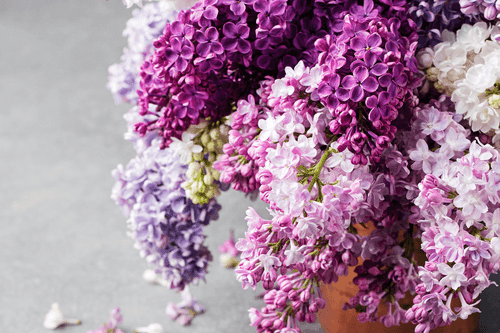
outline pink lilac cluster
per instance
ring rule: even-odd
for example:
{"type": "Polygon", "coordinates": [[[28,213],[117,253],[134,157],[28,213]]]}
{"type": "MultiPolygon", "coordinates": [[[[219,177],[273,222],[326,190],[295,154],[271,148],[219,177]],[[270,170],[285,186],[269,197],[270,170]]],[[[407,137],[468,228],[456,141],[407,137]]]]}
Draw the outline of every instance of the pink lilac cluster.
{"type": "Polygon", "coordinates": [[[152,42],[163,33],[167,22],[171,21],[175,18],[176,12],[166,2],[160,3],[150,3],[146,4],[140,9],[135,9],[132,13],[133,17],[127,21],[126,29],[123,32],[123,36],[127,37],[128,44],[124,51],[120,63],[114,64],[109,67],[109,77],[107,87],[112,93],[116,103],[126,102],[127,103],[136,104],[138,100],[137,91],[139,87],[140,78],[139,74],[142,63],[153,53],[154,49],[152,42]]]}
{"type": "Polygon", "coordinates": [[[111,312],[108,321],[97,329],[95,330],[90,330],[86,332],[89,333],[125,333],[120,329],[116,327],[123,322],[123,317],[120,312],[120,308],[114,308],[111,312]]]}
{"type": "Polygon", "coordinates": [[[231,114],[231,129],[228,133],[229,142],[223,146],[223,155],[214,163],[213,167],[221,172],[220,181],[227,184],[231,184],[232,188],[246,193],[250,193],[256,191],[260,185],[254,176],[258,173],[259,163],[258,165],[260,150],[253,145],[258,143],[257,138],[259,130],[258,125],[258,121],[263,118],[263,110],[264,106],[257,104],[254,95],[249,95],[246,100],[242,99],[237,102],[237,108],[235,112],[231,114]]]}
{"type": "Polygon", "coordinates": [[[298,331],[297,321],[315,322],[318,309],[324,308],[325,302],[318,287],[318,282],[329,283],[337,281],[338,277],[347,274],[349,266],[357,265],[361,249],[359,241],[360,237],[349,232],[352,220],[360,211],[361,203],[366,199],[365,186],[357,176],[368,172],[367,166],[359,167],[358,172],[345,172],[338,161],[344,155],[334,148],[328,146],[323,151],[312,137],[297,133],[293,131],[277,139],[278,143],[266,150],[265,163],[259,170],[259,175],[261,196],[270,204],[272,220],[264,220],[251,207],[247,212],[248,230],[243,238],[236,243],[236,248],[242,252],[241,256],[242,260],[236,271],[238,280],[242,282],[243,288],[254,287],[260,282],[268,292],[264,297],[266,306],[260,310],[250,309],[251,325],[257,327],[257,332],[272,332],[284,330],[298,331]]]}
{"type": "Polygon", "coordinates": [[[141,257],[146,258],[149,263],[156,265],[156,273],[161,274],[171,289],[181,290],[188,284],[204,278],[208,262],[212,260],[210,252],[203,244],[204,238],[203,227],[211,221],[217,219],[220,207],[213,198],[207,205],[202,206],[193,204],[186,196],[184,191],[180,185],[185,179],[186,166],[182,165],[169,149],[159,150],[160,141],[156,139],[149,148],[145,149],[143,153],[130,161],[126,168],[120,165],[112,172],[116,182],[111,196],[121,208],[128,219],[129,234],[135,241],[135,246],[140,252],[141,257]]]}
{"type": "Polygon", "coordinates": [[[417,208],[409,219],[422,231],[422,250],[426,253],[427,261],[419,269],[420,282],[415,289],[417,293],[412,307],[406,314],[406,318],[416,324],[416,332],[428,332],[437,327],[447,325],[459,318],[466,319],[471,313],[480,312],[477,307],[479,294],[492,283],[489,277],[500,268],[500,240],[499,236],[500,208],[500,153],[490,145],[483,144],[472,136],[470,131],[457,122],[460,118],[442,102],[444,97],[439,101],[433,101],[416,109],[413,130],[416,140],[408,143],[415,147],[409,150],[409,157],[413,161],[411,167],[420,174],[419,192],[414,201],[417,208]],[[455,297],[460,301],[459,306],[453,306],[452,302],[455,297]]]}

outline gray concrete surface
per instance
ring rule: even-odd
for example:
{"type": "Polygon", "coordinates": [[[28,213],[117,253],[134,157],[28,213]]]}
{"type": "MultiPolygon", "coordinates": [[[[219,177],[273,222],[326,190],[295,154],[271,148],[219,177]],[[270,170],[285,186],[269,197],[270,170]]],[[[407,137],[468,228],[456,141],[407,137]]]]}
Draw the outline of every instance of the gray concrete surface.
{"type": "MultiPolygon", "coordinates": [[[[212,263],[206,282],[192,288],[193,293],[207,311],[188,327],[182,327],[170,321],[163,312],[168,301],[178,302],[181,296],[160,286],[147,284],[141,276],[147,265],[132,246],[134,242],[125,235],[125,218],[109,196],[114,181],[109,173],[118,163],[126,164],[134,155],[131,145],[122,139],[126,124],[121,117],[129,106],[115,105],[111,94],[105,89],[108,66],[118,61],[126,42],[121,33],[131,13],[119,0],[38,0],[34,1],[0,0],[0,283],[0,333],[39,333],[47,331],[42,326],[44,316],[52,302],[59,302],[64,315],[82,320],[82,326],[66,327],[60,331],[71,333],[95,329],[106,320],[112,307],[120,307],[125,320],[121,328],[129,333],[136,327],[159,321],[167,332],[196,333],[256,332],[249,324],[247,308],[262,306],[262,301],[255,299],[256,292],[242,290],[232,271],[221,268],[216,260],[212,263]]],[[[236,236],[242,237],[246,226],[244,219],[245,207],[251,203],[238,193],[233,192],[222,195],[220,202],[224,208],[218,221],[206,228],[208,247],[216,254],[216,248],[227,237],[229,228],[234,228],[236,236]]],[[[496,332],[500,330],[498,289],[487,291],[483,301],[482,332],[496,332]]],[[[318,324],[303,326],[303,333],[323,332],[318,324]]]]}

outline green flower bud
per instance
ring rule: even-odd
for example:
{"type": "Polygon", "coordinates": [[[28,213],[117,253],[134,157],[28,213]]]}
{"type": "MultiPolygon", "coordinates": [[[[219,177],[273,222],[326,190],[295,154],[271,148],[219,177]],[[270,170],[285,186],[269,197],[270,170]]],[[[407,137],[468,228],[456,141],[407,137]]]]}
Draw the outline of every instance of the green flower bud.
{"type": "Polygon", "coordinates": [[[198,173],[202,170],[202,167],[200,163],[195,161],[189,164],[188,167],[186,174],[189,179],[194,179],[198,173]]]}
{"type": "Polygon", "coordinates": [[[213,198],[215,194],[215,192],[213,188],[211,187],[207,190],[206,194],[207,202],[209,198],[213,198]]]}
{"type": "Polygon", "coordinates": [[[205,132],[201,135],[200,139],[203,146],[206,146],[211,140],[211,139],[207,132],[205,132]]]}
{"type": "Polygon", "coordinates": [[[434,82],[436,82],[438,79],[439,70],[435,67],[431,67],[426,70],[426,77],[429,81],[434,82]]]}
{"type": "Polygon", "coordinates": [[[219,129],[215,128],[214,128],[210,130],[210,136],[213,140],[217,140],[219,138],[220,134],[219,129]]]}
{"type": "Polygon", "coordinates": [[[211,185],[212,184],[214,180],[210,173],[206,174],[203,178],[203,182],[207,185],[211,185]]]}
{"type": "Polygon", "coordinates": [[[499,108],[500,106],[500,95],[496,94],[495,94],[488,96],[488,102],[491,106],[495,108],[499,108]]]}
{"type": "Polygon", "coordinates": [[[194,153],[193,156],[194,160],[197,161],[202,161],[203,159],[203,153],[199,152],[201,153],[194,153]]]}

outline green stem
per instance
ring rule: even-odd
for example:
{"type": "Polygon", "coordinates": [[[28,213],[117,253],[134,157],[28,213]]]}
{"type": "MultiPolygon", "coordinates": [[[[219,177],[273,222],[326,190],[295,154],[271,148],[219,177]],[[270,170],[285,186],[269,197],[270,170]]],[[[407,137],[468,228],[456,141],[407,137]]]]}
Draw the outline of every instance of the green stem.
{"type": "Polygon", "coordinates": [[[323,154],[319,162],[316,166],[314,172],[313,178],[308,188],[308,191],[311,192],[314,186],[318,181],[319,179],[320,173],[324,164],[332,152],[331,149],[327,149],[323,154]]]}

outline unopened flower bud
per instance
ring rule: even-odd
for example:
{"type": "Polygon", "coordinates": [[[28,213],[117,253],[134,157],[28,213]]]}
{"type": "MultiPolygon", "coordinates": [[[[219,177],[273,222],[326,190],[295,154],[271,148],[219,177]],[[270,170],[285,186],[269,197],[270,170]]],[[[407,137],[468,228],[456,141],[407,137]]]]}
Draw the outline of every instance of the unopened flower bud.
{"type": "Polygon", "coordinates": [[[203,153],[199,152],[201,153],[194,153],[192,154],[193,158],[195,161],[199,161],[203,160],[203,153]]]}
{"type": "Polygon", "coordinates": [[[219,181],[220,177],[220,172],[218,170],[214,169],[213,169],[210,171],[212,176],[214,180],[219,181]]]}
{"type": "Polygon", "coordinates": [[[202,144],[205,146],[211,141],[211,139],[208,133],[204,132],[201,136],[200,139],[202,144]]]}
{"type": "Polygon", "coordinates": [[[208,162],[212,163],[215,162],[216,158],[216,154],[212,153],[209,153],[208,156],[208,162]]]}
{"type": "Polygon", "coordinates": [[[488,96],[488,102],[491,106],[495,108],[499,108],[500,106],[500,95],[496,94],[495,94],[488,96]]]}
{"type": "Polygon", "coordinates": [[[227,137],[228,135],[228,134],[230,127],[226,125],[222,125],[219,130],[220,135],[223,137],[227,137]]]}
{"type": "Polygon", "coordinates": [[[431,67],[433,63],[434,52],[432,48],[426,47],[428,48],[422,49],[416,55],[418,67],[421,69],[425,69],[431,67]]]}
{"type": "Polygon", "coordinates": [[[219,129],[214,128],[212,129],[211,129],[209,134],[210,136],[213,140],[217,140],[219,138],[220,134],[219,129]]]}
{"type": "Polygon", "coordinates": [[[227,253],[224,253],[219,256],[219,260],[222,267],[229,269],[231,268],[235,268],[239,263],[238,259],[235,257],[234,257],[227,253]]]}
{"type": "Polygon", "coordinates": [[[429,81],[434,82],[436,82],[438,79],[439,70],[435,67],[431,67],[426,70],[426,77],[429,81]]]}
{"type": "Polygon", "coordinates": [[[193,162],[188,164],[188,169],[186,172],[187,177],[191,179],[195,178],[197,174],[201,169],[202,168],[200,163],[198,162],[193,162]]]}
{"type": "Polygon", "coordinates": [[[203,181],[206,185],[210,185],[212,184],[214,180],[211,174],[209,173],[205,175],[204,174],[203,181]]]}
{"type": "Polygon", "coordinates": [[[211,141],[207,143],[206,147],[208,151],[212,152],[216,150],[216,146],[214,142],[212,141],[211,141]]]}

